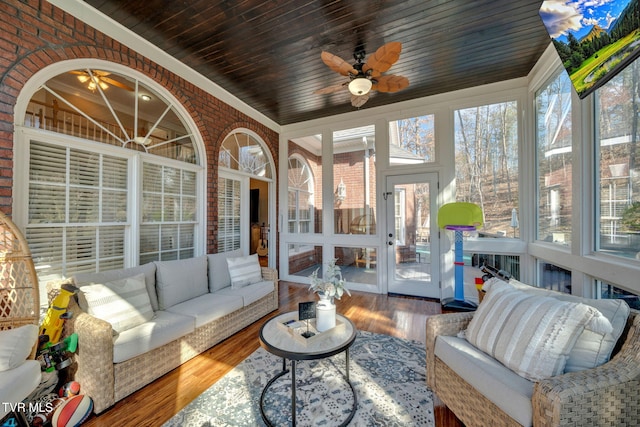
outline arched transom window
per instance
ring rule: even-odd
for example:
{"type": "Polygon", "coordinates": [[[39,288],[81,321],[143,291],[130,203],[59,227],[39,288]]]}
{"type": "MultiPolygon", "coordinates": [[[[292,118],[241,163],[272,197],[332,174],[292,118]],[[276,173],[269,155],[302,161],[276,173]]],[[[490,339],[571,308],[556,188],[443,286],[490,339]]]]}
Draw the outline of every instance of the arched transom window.
{"type": "Polygon", "coordinates": [[[196,163],[193,135],[184,124],[174,105],[148,86],[136,79],[115,73],[97,69],[87,68],[73,70],[60,74],[49,80],[32,96],[25,117],[24,126],[51,131],[158,155],[191,163],[196,163]]]}
{"type": "Polygon", "coordinates": [[[250,134],[243,132],[236,132],[229,135],[223,142],[219,156],[219,164],[223,167],[248,173],[248,174],[266,178],[272,178],[272,169],[267,156],[261,144],[250,134]]]}

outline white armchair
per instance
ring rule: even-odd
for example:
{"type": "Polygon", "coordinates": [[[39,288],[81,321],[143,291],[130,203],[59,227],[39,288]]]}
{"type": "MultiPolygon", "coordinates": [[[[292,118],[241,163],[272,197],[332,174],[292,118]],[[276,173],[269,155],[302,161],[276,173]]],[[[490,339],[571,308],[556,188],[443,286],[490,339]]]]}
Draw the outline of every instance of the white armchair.
{"type": "MultiPolygon", "coordinates": [[[[39,317],[39,296],[38,281],[28,245],[21,232],[9,218],[0,212],[0,420],[10,412],[22,409],[19,405],[39,385],[41,378],[40,364],[34,359],[37,348],[39,317]]],[[[24,417],[19,415],[18,422],[26,423],[24,417]]]]}
{"type": "Polygon", "coordinates": [[[21,406],[21,402],[31,394],[38,386],[41,380],[41,369],[39,361],[28,359],[35,342],[37,341],[38,329],[37,325],[26,325],[14,329],[0,331],[0,421],[12,411],[18,421],[26,424],[23,413],[26,408],[21,406]]]}

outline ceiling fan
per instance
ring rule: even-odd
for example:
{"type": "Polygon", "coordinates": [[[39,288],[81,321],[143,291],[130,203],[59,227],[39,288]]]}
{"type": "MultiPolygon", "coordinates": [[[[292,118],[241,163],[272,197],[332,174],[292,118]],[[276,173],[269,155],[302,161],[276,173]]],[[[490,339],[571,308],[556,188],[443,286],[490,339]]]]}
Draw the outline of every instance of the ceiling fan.
{"type": "Polygon", "coordinates": [[[358,46],[354,52],[355,64],[351,65],[341,58],[326,51],[321,52],[321,59],[330,69],[344,76],[348,76],[350,81],[330,86],[314,91],[315,94],[327,94],[337,92],[347,88],[351,94],[351,102],[353,106],[359,108],[368,101],[371,90],[382,92],[397,92],[409,86],[409,80],[405,77],[397,75],[383,75],[399,58],[402,47],[401,42],[389,42],[379,48],[364,63],[365,51],[362,45],[358,46]]]}
{"type": "Polygon", "coordinates": [[[99,86],[103,90],[108,89],[110,85],[113,86],[130,91],[134,91],[133,88],[112,78],[108,77],[111,73],[109,72],[98,70],[92,70],[89,69],[85,70],[74,70],[69,72],[72,74],[77,75],[78,80],[82,83],[86,83],[88,88],[93,91],[99,86]]]}

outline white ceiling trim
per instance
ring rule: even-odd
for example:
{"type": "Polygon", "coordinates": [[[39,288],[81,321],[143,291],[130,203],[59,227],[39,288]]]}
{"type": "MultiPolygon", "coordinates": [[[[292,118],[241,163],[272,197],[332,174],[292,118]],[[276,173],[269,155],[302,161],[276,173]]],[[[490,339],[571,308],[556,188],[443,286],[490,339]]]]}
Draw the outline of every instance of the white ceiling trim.
{"type": "Polygon", "coordinates": [[[51,4],[61,9],[94,28],[126,46],[141,54],[165,68],[197,86],[229,105],[276,132],[280,133],[280,125],[250,106],[202,75],[120,24],[87,4],[81,0],[48,0],[51,4]]]}

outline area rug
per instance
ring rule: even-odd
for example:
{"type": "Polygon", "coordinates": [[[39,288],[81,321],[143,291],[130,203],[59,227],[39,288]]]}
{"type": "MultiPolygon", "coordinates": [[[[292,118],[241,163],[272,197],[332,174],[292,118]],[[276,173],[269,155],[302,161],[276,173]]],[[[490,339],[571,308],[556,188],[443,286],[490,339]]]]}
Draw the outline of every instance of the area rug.
{"type": "MultiPolygon", "coordinates": [[[[360,331],[350,350],[350,379],[357,396],[357,410],[349,426],[434,426],[432,393],[426,386],[426,357],[424,343],[360,331]]],[[[282,369],[282,359],[260,348],[232,370],[167,422],[163,427],[264,426],[259,407],[260,396],[264,386],[282,369]]],[[[345,369],[345,354],[341,353],[330,358],[318,360],[297,362],[296,377],[296,421],[298,426],[336,426],[346,420],[353,405],[352,393],[343,376],[345,369]]],[[[265,400],[265,411],[272,424],[279,426],[291,425],[291,378],[289,373],[277,380],[268,391],[265,400]]]]}

